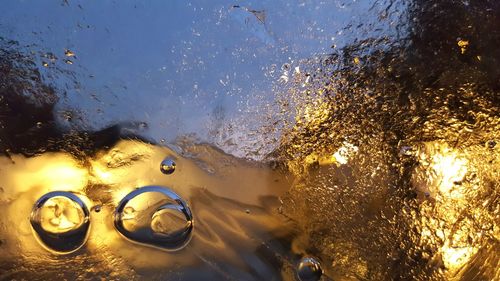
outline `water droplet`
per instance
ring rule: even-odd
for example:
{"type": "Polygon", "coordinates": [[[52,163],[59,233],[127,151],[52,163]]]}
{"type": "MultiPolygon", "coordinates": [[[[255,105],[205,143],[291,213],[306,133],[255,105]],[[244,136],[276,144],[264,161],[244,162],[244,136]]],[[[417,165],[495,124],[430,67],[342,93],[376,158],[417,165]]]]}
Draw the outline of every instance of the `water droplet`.
{"type": "Polygon", "coordinates": [[[35,204],[31,212],[30,221],[36,236],[41,243],[47,248],[59,253],[70,253],[75,251],[82,247],[86,242],[88,231],[90,227],[89,212],[85,204],[79,197],[74,194],[69,192],[55,191],[43,195],[35,204]]]}
{"type": "Polygon", "coordinates": [[[65,50],[65,54],[67,57],[71,57],[75,56],[75,53],[68,49],[65,50]]]}
{"type": "Polygon", "coordinates": [[[193,220],[191,212],[186,202],[178,195],[166,187],[156,186],[145,186],[137,189],[131,192],[122,199],[117,208],[114,215],[114,224],[116,229],[126,238],[133,242],[166,250],[171,251],[179,250],[188,244],[192,236],[193,220]]]}
{"type": "Polygon", "coordinates": [[[132,215],[135,211],[133,207],[127,206],[129,207],[125,207],[123,211],[124,213],[124,214],[128,215],[132,215]]]}
{"type": "Polygon", "coordinates": [[[62,116],[64,119],[65,120],[69,122],[70,121],[72,121],[73,117],[73,116],[72,112],[68,111],[64,111],[63,113],[62,111],[62,116]]]}
{"type": "Polygon", "coordinates": [[[320,263],[315,259],[311,257],[304,257],[306,258],[302,258],[298,266],[297,273],[298,276],[301,281],[316,281],[320,279],[322,275],[322,271],[320,263]]]}
{"type": "Polygon", "coordinates": [[[163,160],[160,165],[160,169],[162,173],[169,175],[175,172],[176,165],[175,161],[171,158],[167,158],[163,160]]]}
{"type": "Polygon", "coordinates": [[[491,140],[487,142],[487,147],[491,149],[492,149],[496,146],[496,142],[493,140],[491,140]]]}
{"type": "Polygon", "coordinates": [[[402,146],[401,148],[400,146],[400,150],[399,154],[402,156],[412,156],[414,152],[412,147],[410,146],[402,146]]]}
{"type": "Polygon", "coordinates": [[[99,213],[101,210],[102,206],[100,205],[95,205],[97,206],[93,206],[91,210],[97,213],[99,213]]]}
{"type": "Polygon", "coordinates": [[[139,122],[138,127],[140,128],[138,129],[144,130],[148,128],[148,124],[145,122],[139,122]]]}

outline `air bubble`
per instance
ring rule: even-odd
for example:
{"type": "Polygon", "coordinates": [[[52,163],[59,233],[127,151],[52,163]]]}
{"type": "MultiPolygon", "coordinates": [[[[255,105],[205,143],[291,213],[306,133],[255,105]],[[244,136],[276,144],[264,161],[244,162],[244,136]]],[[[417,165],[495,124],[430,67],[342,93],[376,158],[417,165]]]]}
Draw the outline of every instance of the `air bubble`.
{"type": "Polygon", "coordinates": [[[291,67],[289,63],[285,63],[281,66],[281,70],[283,71],[287,71],[290,70],[291,67]]]}
{"type": "Polygon", "coordinates": [[[65,50],[65,55],[68,57],[74,57],[75,55],[75,53],[68,49],[65,50]]]}
{"type": "Polygon", "coordinates": [[[99,213],[101,210],[102,206],[100,205],[96,205],[92,207],[91,210],[97,213],[99,213]]]}
{"type": "Polygon", "coordinates": [[[399,155],[400,154],[402,156],[413,156],[414,152],[413,148],[410,146],[402,146],[400,149],[399,155]]]}
{"type": "Polygon", "coordinates": [[[90,226],[89,211],[84,203],[79,197],[74,194],[69,192],[55,191],[43,195],[35,204],[31,212],[30,221],[36,237],[42,245],[51,250],[58,253],[65,254],[73,252],[82,247],[86,242],[90,226]]]}
{"type": "Polygon", "coordinates": [[[493,140],[491,140],[487,142],[487,147],[491,149],[495,148],[496,144],[497,143],[493,140]]]}
{"type": "Polygon", "coordinates": [[[193,218],[190,210],[186,202],[178,195],[166,187],[156,186],[145,186],[131,192],[122,199],[117,208],[114,215],[114,224],[119,233],[132,242],[169,251],[173,251],[180,250],[188,244],[192,236],[193,224],[193,218]]]}
{"type": "Polygon", "coordinates": [[[306,258],[302,258],[298,266],[297,273],[298,276],[301,281],[315,281],[320,280],[320,279],[322,275],[322,271],[320,263],[315,259],[311,257],[304,257],[306,258]]]}
{"type": "Polygon", "coordinates": [[[167,158],[163,160],[160,165],[160,169],[162,173],[169,175],[175,172],[176,165],[175,161],[171,158],[167,158]]]}

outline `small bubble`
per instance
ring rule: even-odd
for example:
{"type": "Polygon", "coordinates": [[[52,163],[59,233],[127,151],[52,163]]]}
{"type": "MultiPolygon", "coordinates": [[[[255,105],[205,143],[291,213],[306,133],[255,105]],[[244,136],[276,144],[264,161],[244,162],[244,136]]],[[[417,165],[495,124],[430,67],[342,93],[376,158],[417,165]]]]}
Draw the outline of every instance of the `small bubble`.
{"type": "Polygon", "coordinates": [[[125,207],[124,209],[124,213],[129,215],[135,212],[135,209],[134,208],[129,206],[130,207],[125,207]]]}
{"type": "Polygon", "coordinates": [[[311,257],[304,257],[306,258],[302,258],[298,266],[297,273],[298,276],[301,281],[315,281],[320,280],[320,279],[322,275],[322,271],[320,263],[315,259],[311,257]]]}
{"type": "Polygon", "coordinates": [[[402,146],[400,149],[400,155],[403,156],[412,156],[413,154],[413,148],[410,146],[402,146]]]}
{"type": "Polygon", "coordinates": [[[39,241],[47,248],[59,253],[70,253],[75,251],[82,247],[85,243],[90,225],[89,212],[83,201],[73,193],[57,191],[48,193],[41,197],[35,204],[31,212],[30,221],[35,234],[39,241]]]}
{"type": "Polygon", "coordinates": [[[64,61],[66,62],[64,63],[71,65],[74,63],[70,60],[68,59],[64,61]]]}
{"type": "Polygon", "coordinates": [[[70,121],[73,119],[73,115],[72,112],[68,111],[64,111],[63,113],[62,111],[62,115],[63,119],[69,122],[70,121]]]}
{"type": "Polygon", "coordinates": [[[250,214],[250,210],[248,209],[246,209],[245,212],[246,214],[250,214]]]}
{"type": "Polygon", "coordinates": [[[290,70],[291,66],[289,65],[291,64],[285,63],[281,66],[281,70],[283,71],[287,71],[290,70]]]}
{"type": "Polygon", "coordinates": [[[495,148],[496,144],[497,143],[493,140],[491,140],[487,142],[487,147],[491,149],[495,148]]]}
{"type": "Polygon", "coordinates": [[[169,251],[173,251],[180,250],[190,242],[193,226],[193,218],[190,210],[186,202],[175,193],[167,188],[159,186],[147,186],[136,189],[125,196],[119,204],[114,215],[114,224],[117,231],[132,242],[169,251]]]}
{"type": "Polygon", "coordinates": [[[160,165],[160,169],[162,173],[169,175],[173,173],[175,173],[174,172],[176,168],[176,164],[172,158],[167,158],[163,160],[160,165]]]}
{"type": "Polygon", "coordinates": [[[71,57],[75,56],[75,53],[68,49],[65,50],[65,54],[67,57],[71,57]]]}
{"type": "Polygon", "coordinates": [[[139,129],[144,130],[148,128],[148,124],[145,122],[140,122],[138,126],[139,126],[139,129]]]}
{"type": "Polygon", "coordinates": [[[102,206],[100,205],[95,205],[97,206],[93,206],[91,210],[97,213],[99,213],[101,210],[102,206]]]}
{"type": "Polygon", "coordinates": [[[41,128],[43,124],[42,122],[37,122],[36,125],[37,128],[41,128]]]}

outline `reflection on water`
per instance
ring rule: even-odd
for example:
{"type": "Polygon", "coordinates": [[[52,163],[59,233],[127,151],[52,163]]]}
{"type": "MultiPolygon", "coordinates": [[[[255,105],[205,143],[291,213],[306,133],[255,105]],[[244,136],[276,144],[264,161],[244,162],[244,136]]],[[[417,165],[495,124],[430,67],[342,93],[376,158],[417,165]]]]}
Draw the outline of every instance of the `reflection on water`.
{"type": "Polygon", "coordinates": [[[176,164],[173,159],[169,158],[167,158],[163,160],[160,165],[160,169],[162,172],[163,173],[168,175],[173,173],[175,170],[176,164]]]}
{"type": "MultiPolygon", "coordinates": [[[[0,38],[0,147],[4,154],[0,159],[0,279],[65,279],[242,280],[495,280],[500,278],[499,184],[500,180],[499,146],[500,130],[499,40],[500,4],[495,1],[412,1],[367,1],[381,26],[372,24],[373,18],[366,19],[368,23],[333,32],[338,37],[350,32],[343,47],[332,46],[331,54],[289,59],[259,70],[276,81],[274,90],[258,105],[237,118],[226,118],[227,110],[222,106],[213,108],[209,129],[213,144],[204,144],[197,135],[183,134],[173,141],[155,142],[150,130],[164,128],[142,122],[122,122],[97,132],[88,129],[85,112],[57,110],[69,98],[39,70],[52,67],[80,88],[78,75],[64,69],[50,53],[37,54],[23,51],[19,43],[0,38]],[[258,162],[225,154],[219,147],[236,155],[263,160],[258,162]],[[41,69],[34,61],[42,59],[41,69]]],[[[277,13],[248,5],[230,5],[224,12],[257,39],[264,49],[284,44],[272,22],[277,13]]],[[[76,62],[81,52],[64,48],[63,64],[76,62]]],[[[214,83],[223,87],[233,86],[236,75],[223,75],[214,83]]],[[[326,32],[311,22],[309,31],[326,32]]],[[[202,123],[207,120],[198,116],[192,109],[193,118],[202,123]]],[[[98,104],[104,96],[91,93],[98,104]]],[[[192,29],[192,36],[202,37],[200,32],[192,29]]],[[[237,101],[252,104],[251,98],[237,101]]],[[[198,103],[206,104],[206,100],[193,98],[198,103]]],[[[340,10],[347,6],[337,1],[340,10]]],[[[119,113],[131,118],[124,109],[119,113]]]]}
{"type": "MultiPolygon", "coordinates": [[[[194,280],[203,276],[212,279],[228,278],[233,279],[254,279],[281,278],[281,267],[275,264],[290,263],[283,249],[287,246],[280,239],[289,235],[289,226],[272,211],[279,205],[277,197],[284,192],[289,183],[279,171],[275,171],[263,164],[250,163],[228,156],[209,146],[184,147],[185,151],[200,156],[192,159],[180,156],[172,150],[135,141],[121,141],[109,150],[103,150],[91,158],[80,161],[65,153],[48,153],[30,158],[18,155],[2,158],[1,185],[12,187],[1,193],[2,226],[12,225],[9,229],[2,228],[3,247],[2,264],[3,278],[29,278],[32,267],[41,272],[38,278],[49,278],[55,271],[70,277],[77,268],[83,271],[87,263],[97,265],[92,272],[75,272],[81,279],[113,273],[119,278],[131,277],[185,279],[194,280]],[[64,261],[65,267],[51,269],[50,264],[59,262],[61,257],[51,256],[37,241],[31,232],[28,217],[37,197],[54,190],[64,190],[82,194],[88,201],[84,205],[98,207],[101,211],[89,213],[91,225],[87,243],[64,261]],[[176,156],[178,165],[176,172],[166,177],[156,166],[167,156],[176,156]],[[162,187],[138,187],[152,184],[169,186],[191,205],[192,216],[196,222],[194,232],[189,209],[176,194],[162,187]],[[172,254],[131,242],[143,243],[165,249],[185,248],[172,254]],[[15,261],[24,263],[26,267],[18,268],[15,261]],[[215,163],[205,163],[202,158],[212,159],[215,163]],[[33,170],[46,162],[46,168],[33,170]],[[114,210],[118,223],[113,221],[114,210]]],[[[65,192],[59,192],[55,199],[60,201],[65,192]]],[[[63,207],[73,206],[69,200],[63,207]]]]}
{"type": "Polygon", "coordinates": [[[322,271],[320,263],[313,258],[309,257],[308,257],[301,259],[297,269],[297,274],[300,280],[303,281],[315,281],[320,280],[322,273],[322,271]]]}
{"type": "Polygon", "coordinates": [[[155,186],[145,186],[137,189],[128,194],[121,200],[116,209],[114,215],[114,224],[116,228],[120,233],[134,242],[156,247],[167,250],[178,250],[184,247],[190,241],[193,228],[193,219],[191,211],[182,198],[167,188],[155,186]]]}
{"type": "Polygon", "coordinates": [[[67,253],[73,252],[82,247],[86,240],[90,225],[89,216],[89,212],[84,202],[80,200],[77,196],[69,192],[59,192],[55,191],[44,195],[36,202],[30,216],[30,222],[37,238],[41,241],[43,245],[56,252],[67,253]]]}

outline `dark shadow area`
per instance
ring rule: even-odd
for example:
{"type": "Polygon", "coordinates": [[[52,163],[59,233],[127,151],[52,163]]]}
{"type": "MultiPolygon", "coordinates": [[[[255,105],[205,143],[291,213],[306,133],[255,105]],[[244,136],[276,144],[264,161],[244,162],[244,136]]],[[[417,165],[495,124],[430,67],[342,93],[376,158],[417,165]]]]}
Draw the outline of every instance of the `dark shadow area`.
{"type": "Polygon", "coordinates": [[[58,90],[44,82],[35,62],[34,55],[24,53],[19,51],[20,47],[17,42],[0,38],[0,151],[7,154],[12,153],[20,153],[30,157],[40,153],[55,151],[63,151],[68,152],[78,157],[94,153],[96,150],[113,146],[119,139],[136,139],[147,142],[151,142],[135,133],[144,124],[136,122],[130,122],[114,125],[97,132],[89,132],[74,129],[68,130],[58,126],[55,116],[54,108],[59,99],[58,90]]]}

